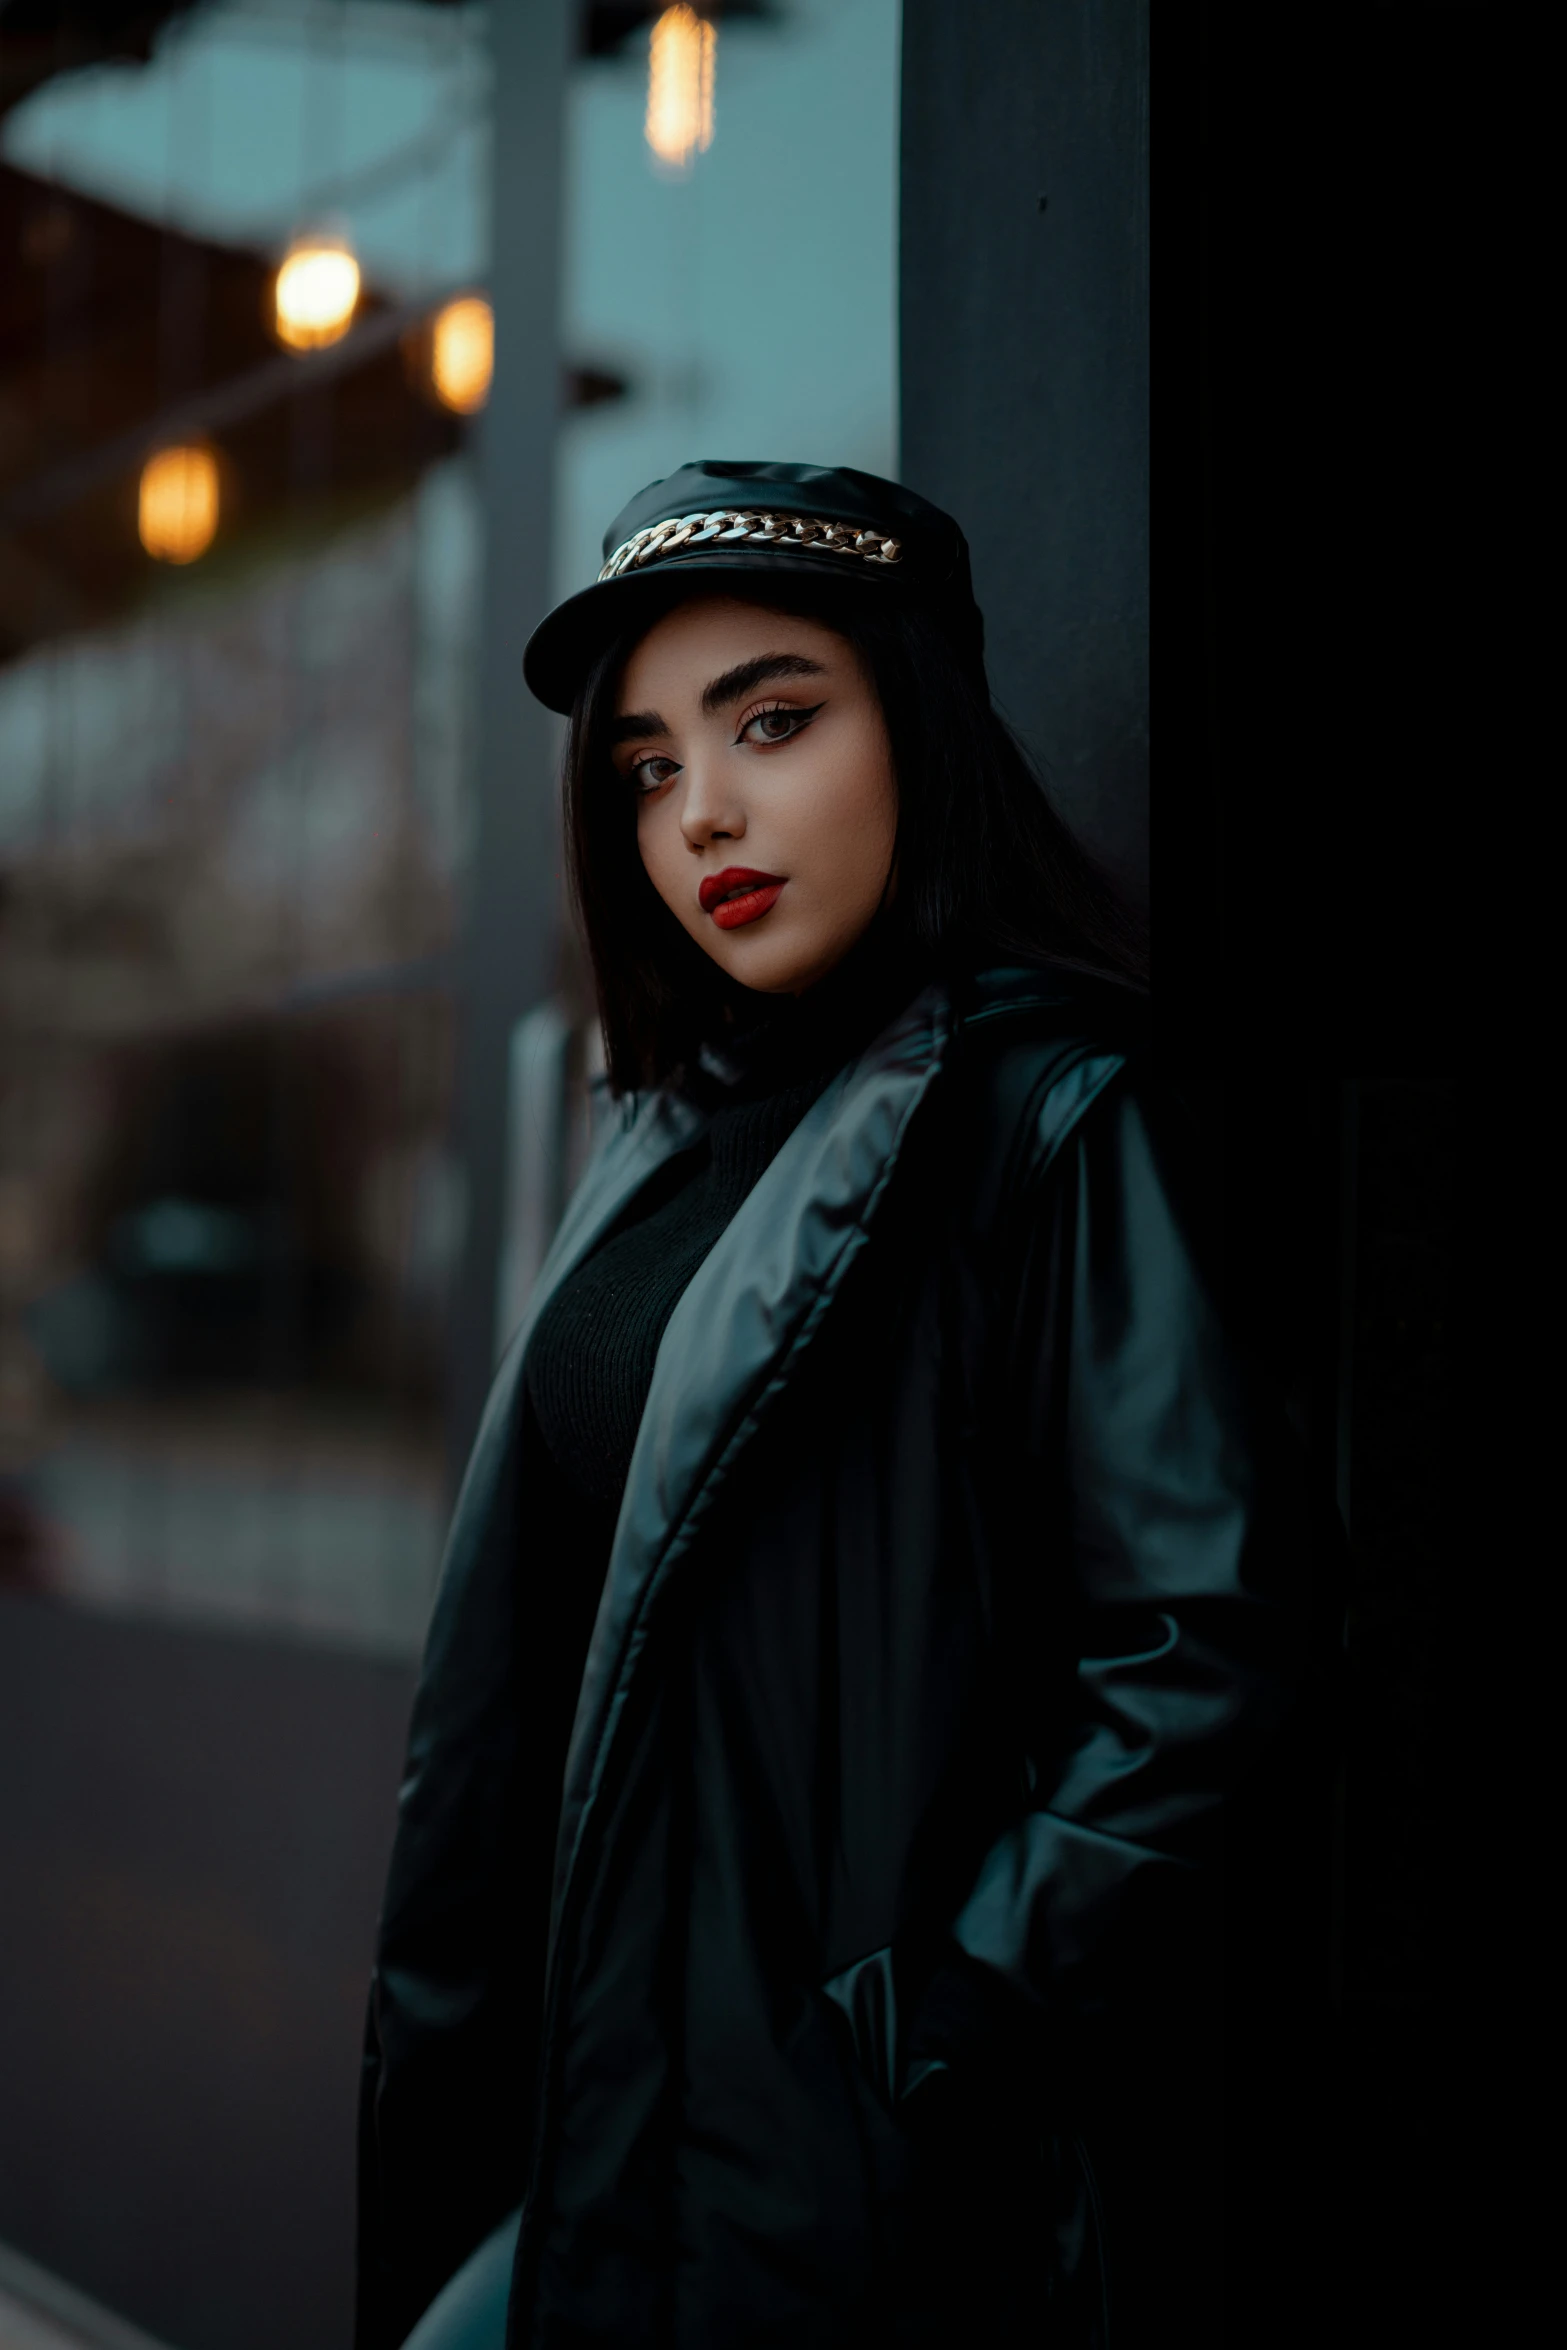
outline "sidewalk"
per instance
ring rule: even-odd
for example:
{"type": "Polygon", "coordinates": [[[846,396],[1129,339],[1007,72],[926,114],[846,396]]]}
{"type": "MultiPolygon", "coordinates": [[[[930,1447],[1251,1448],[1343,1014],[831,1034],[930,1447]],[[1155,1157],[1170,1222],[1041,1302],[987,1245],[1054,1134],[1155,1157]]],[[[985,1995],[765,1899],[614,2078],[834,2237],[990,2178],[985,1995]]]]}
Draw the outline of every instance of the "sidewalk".
{"type": "Polygon", "coordinates": [[[0,2290],[0,2350],[85,2350],[84,2337],[78,2333],[66,2330],[54,2321],[30,2309],[5,2292],[0,2290]]]}
{"type": "Polygon", "coordinates": [[[0,2243],[0,2350],[168,2350],[168,2347],[9,2247],[0,2243]]]}

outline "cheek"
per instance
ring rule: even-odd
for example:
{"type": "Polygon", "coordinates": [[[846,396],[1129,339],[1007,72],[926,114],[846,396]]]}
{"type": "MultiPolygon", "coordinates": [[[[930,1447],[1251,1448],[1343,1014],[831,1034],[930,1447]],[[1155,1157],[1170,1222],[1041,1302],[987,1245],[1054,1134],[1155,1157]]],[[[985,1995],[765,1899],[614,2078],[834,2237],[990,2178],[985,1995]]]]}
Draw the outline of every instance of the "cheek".
{"type": "Polygon", "coordinates": [[[661,887],[661,869],[667,860],[667,851],[660,837],[660,832],[652,812],[639,810],[637,824],[637,847],[643,866],[656,887],[661,887]]]}
{"type": "Polygon", "coordinates": [[[823,768],[811,797],[812,837],[819,846],[831,848],[825,870],[837,880],[836,894],[850,899],[878,893],[885,880],[895,840],[897,810],[896,795],[884,744],[869,732],[845,747],[846,754],[823,768]]]}
{"type": "Polygon", "coordinates": [[[637,814],[637,847],[644,869],[657,893],[678,917],[690,927],[688,905],[690,855],[677,823],[673,821],[668,799],[639,803],[637,814]],[[683,879],[688,885],[684,892],[679,886],[683,879]]]}

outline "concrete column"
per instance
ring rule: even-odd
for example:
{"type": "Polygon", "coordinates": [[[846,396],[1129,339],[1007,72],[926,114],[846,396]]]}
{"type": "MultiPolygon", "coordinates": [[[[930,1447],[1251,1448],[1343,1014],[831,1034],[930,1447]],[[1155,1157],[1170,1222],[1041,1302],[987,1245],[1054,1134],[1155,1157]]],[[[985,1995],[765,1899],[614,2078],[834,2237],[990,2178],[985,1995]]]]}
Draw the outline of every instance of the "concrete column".
{"type": "Polygon", "coordinates": [[[1147,548],[1148,447],[1147,0],[980,0],[959,10],[940,0],[904,0],[900,293],[901,469],[905,482],[955,513],[970,541],[996,701],[1043,764],[1057,809],[1140,907],[1147,889],[1147,548]]]}
{"type": "Polygon", "coordinates": [[[555,777],[559,725],[531,699],[521,673],[522,646],[549,601],[554,465],[561,382],[560,311],[563,118],[575,13],[566,0],[508,0],[491,10],[495,130],[491,288],[496,317],[495,375],[481,430],[478,458],[487,546],[479,660],[476,825],[459,968],[461,1035],[458,1074],[457,1143],[466,1182],[466,1229],[452,1323],[447,1425],[452,1479],[460,1477],[490,1379],[504,1208],[510,1039],[517,1021],[551,993],[559,948],[561,895],[555,777]]]}

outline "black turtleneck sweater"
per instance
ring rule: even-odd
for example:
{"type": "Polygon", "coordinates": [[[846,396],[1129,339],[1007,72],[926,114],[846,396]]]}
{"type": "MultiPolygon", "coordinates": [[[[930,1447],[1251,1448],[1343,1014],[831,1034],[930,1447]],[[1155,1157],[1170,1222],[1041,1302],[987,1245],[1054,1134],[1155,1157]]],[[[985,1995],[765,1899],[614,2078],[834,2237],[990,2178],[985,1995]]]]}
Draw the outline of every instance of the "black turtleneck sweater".
{"type": "Polygon", "coordinates": [[[529,1344],[525,1378],[536,1423],[567,1489],[594,1517],[607,1550],[664,1330],[685,1289],[764,1170],[833,1076],[916,992],[922,975],[908,963],[857,951],[840,970],[799,998],[751,998],[735,1030],[705,1056],[691,1087],[711,1113],[700,1142],[661,1168],[606,1237],[563,1283],[541,1314],[529,1344]]]}

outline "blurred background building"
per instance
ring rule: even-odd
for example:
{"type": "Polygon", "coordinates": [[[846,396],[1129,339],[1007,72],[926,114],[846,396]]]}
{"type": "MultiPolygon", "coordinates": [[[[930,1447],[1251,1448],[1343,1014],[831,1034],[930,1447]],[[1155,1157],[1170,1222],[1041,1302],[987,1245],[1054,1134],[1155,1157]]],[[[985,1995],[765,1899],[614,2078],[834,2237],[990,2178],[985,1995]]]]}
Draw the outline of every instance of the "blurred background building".
{"type": "MultiPolygon", "coordinates": [[[[506,881],[509,932],[477,941],[504,995],[540,998],[497,1096],[483,1220],[481,1297],[459,1297],[470,1183],[454,1128],[464,936],[481,782],[544,807],[552,741],[537,723],[479,748],[486,438],[507,437],[505,397],[491,410],[498,61],[483,9],[406,0],[217,0],[162,10],[8,10],[0,194],[11,255],[0,445],[0,808],[7,901],[4,1450],[8,1574],[119,1612],[273,1624],[393,1657],[417,1651],[438,1556],[449,1467],[488,1364],[479,1324],[517,1309],[583,1132],[551,1092],[582,1081],[584,1005],[569,983],[548,841],[506,881]],[[454,1313],[474,1356],[446,1412],[454,1313]]],[[[894,470],[897,13],[893,0],[799,0],[787,11],[731,8],[723,25],[670,13],[653,90],[649,8],[588,6],[557,27],[559,11],[515,10],[521,79],[558,83],[557,172],[503,228],[501,270],[523,274],[521,331],[556,355],[559,426],[491,467],[532,473],[534,603],[592,577],[604,524],[634,489],[702,448],[819,449],[880,472],[894,470]],[[694,51],[695,140],[681,147],[684,51],[694,51]],[[812,120],[812,168],[800,170],[797,124],[812,120]]],[[[530,613],[508,602],[500,662],[512,664],[530,613]]]]}
{"type": "MultiPolygon", "coordinates": [[[[110,2350],[344,2350],[351,2297],[353,2125],[364,1992],[409,1703],[450,1501],[491,1372],[596,1127],[595,1028],[562,901],[553,785],[560,732],[522,688],[519,649],[543,609],[596,572],[602,529],[637,488],[695,456],[819,458],[901,477],[959,514],[970,537],[998,699],[1043,763],[1059,806],[1139,906],[1147,900],[1147,0],[489,0],[0,0],[0,2350],[34,2350],[38,2327],[110,2350]]],[[[1435,1841],[1416,1825],[1433,1744],[1427,1564],[1439,1539],[1453,1108],[1442,1085],[1325,1072],[1231,1095],[1212,1121],[1231,1289],[1286,1380],[1326,1494],[1355,1515],[1358,1705],[1302,1965],[1333,2000],[1350,2072],[1387,2084],[1343,2209],[1387,2210],[1389,2130],[1430,1986],[1435,1841]]],[[[1224,911],[1207,785],[1197,760],[1171,770],[1161,819],[1191,888],[1224,911]]]]}
{"type": "Polygon", "coordinates": [[[366,1963],[408,1700],[453,1488],[489,1372],[592,1136],[593,1024],[562,916],[552,801],[557,730],[520,692],[519,647],[545,603],[596,572],[603,527],[637,487],[700,453],[811,455],[896,472],[898,0],[732,0],[722,10],[550,0],[11,0],[0,14],[0,1346],[0,1899],[0,2238],[19,2259],[185,2350],[342,2344],[348,2324],[353,2097],[366,1963]]]}

